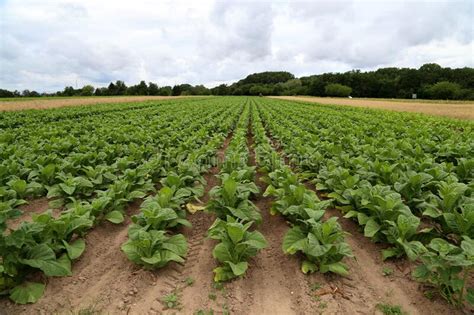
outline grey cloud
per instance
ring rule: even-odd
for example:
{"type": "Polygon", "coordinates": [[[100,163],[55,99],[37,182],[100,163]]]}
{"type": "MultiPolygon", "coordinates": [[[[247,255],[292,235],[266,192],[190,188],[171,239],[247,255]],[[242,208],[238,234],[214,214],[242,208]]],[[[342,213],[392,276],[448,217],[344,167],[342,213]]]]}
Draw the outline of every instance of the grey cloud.
{"type": "Polygon", "coordinates": [[[218,58],[240,57],[250,60],[263,58],[271,53],[271,40],[273,21],[272,7],[270,3],[257,3],[217,1],[214,6],[211,12],[210,17],[211,24],[214,32],[205,34],[204,40],[209,37],[212,47],[210,54],[218,58]]]}
{"type": "Polygon", "coordinates": [[[102,85],[117,79],[133,84],[140,80],[151,80],[162,84],[193,83],[215,84],[237,80],[250,73],[269,70],[288,70],[298,76],[329,71],[346,71],[354,68],[373,69],[382,66],[418,66],[427,62],[443,62],[443,66],[474,66],[472,52],[474,45],[472,22],[474,15],[472,1],[415,1],[393,2],[359,1],[236,1],[212,0],[189,3],[182,1],[167,2],[144,0],[123,3],[106,0],[99,3],[93,0],[69,0],[65,3],[46,0],[10,1],[3,2],[0,23],[0,88],[19,89],[56,90],[75,83],[102,85]]]}

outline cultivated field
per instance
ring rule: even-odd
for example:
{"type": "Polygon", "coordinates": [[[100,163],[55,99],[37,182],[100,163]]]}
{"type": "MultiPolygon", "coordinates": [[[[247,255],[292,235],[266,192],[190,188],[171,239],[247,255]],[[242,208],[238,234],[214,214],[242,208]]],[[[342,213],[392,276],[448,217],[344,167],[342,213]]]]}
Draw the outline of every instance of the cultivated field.
{"type": "Polygon", "coordinates": [[[44,111],[20,111],[0,113],[0,293],[0,314],[76,314],[364,314],[461,314],[473,311],[474,295],[474,141],[473,122],[351,107],[321,105],[268,98],[218,97],[158,100],[149,102],[73,107],[44,111]]]}
{"type": "Polygon", "coordinates": [[[159,96],[115,96],[111,97],[68,97],[22,98],[12,99],[12,98],[5,100],[0,99],[0,111],[14,111],[28,109],[43,109],[65,107],[69,106],[90,105],[100,104],[119,103],[142,102],[155,100],[163,100],[175,98],[181,98],[181,96],[177,97],[159,96]]]}
{"type": "Polygon", "coordinates": [[[398,100],[362,99],[335,98],[325,97],[284,96],[283,96],[275,98],[324,104],[339,105],[346,105],[358,107],[372,108],[376,108],[397,111],[421,113],[438,116],[443,116],[460,119],[470,120],[474,120],[474,102],[462,101],[434,101],[412,100],[398,100]]]}

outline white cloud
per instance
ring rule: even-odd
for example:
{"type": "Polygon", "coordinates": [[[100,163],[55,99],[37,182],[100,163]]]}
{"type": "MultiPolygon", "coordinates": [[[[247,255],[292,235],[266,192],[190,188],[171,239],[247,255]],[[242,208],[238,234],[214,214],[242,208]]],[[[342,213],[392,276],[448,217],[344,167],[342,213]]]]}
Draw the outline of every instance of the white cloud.
{"type": "Polygon", "coordinates": [[[299,76],[330,71],[345,71],[355,68],[367,70],[383,66],[403,66],[418,67],[424,63],[435,62],[451,67],[474,66],[473,1],[373,1],[227,1],[223,0],[189,1],[158,1],[146,0],[124,1],[67,0],[63,1],[43,0],[0,0],[0,88],[14,89],[59,90],[66,85],[85,84],[104,85],[113,80],[123,79],[129,85],[141,80],[154,81],[161,85],[183,83],[216,85],[237,80],[250,73],[268,70],[287,70],[299,76]]]}

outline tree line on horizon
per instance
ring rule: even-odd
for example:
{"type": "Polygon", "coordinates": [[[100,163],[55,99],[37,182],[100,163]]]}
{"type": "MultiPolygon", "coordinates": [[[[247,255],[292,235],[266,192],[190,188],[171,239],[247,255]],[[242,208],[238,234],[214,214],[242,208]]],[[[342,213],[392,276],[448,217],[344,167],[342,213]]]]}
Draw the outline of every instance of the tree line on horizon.
{"type": "Polygon", "coordinates": [[[454,69],[431,63],[422,66],[418,69],[393,67],[363,72],[359,70],[354,70],[342,73],[326,73],[296,78],[293,74],[283,71],[271,71],[252,74],[241,80],[230,85],[222,84],[213,88],[208,88],[203,85],[197,85],[183,84],[159,87],[156,83],[142,81],[136,85],[127,86],[123,81],[112,82],[106,87],[96,87],[89,85],[76,89],[68,85],[64,90],[53,93],[40,93],[28,90],[20,91],[10,91],[0,88],[0,97],[29,97],[52,96],[105,96],[138,95],[173,96],[188,95],[300,95],[321,96],[383,98],[412,98],[415,93],[417,98],[428,99],[445,99],[474,100],[474,68],[467,67],[454,69]]]}

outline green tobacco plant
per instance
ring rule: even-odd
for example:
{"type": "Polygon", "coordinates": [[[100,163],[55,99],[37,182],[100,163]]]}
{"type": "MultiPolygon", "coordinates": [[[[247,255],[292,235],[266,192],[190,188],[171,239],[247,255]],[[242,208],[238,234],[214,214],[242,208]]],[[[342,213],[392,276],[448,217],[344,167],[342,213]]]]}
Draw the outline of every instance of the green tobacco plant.
{"type": "Polygon", "coordinates": [[[154,230],[146,231],[143,229],[138,231],[132,231],[129,235],[129,240],[120,247],[129,260],[148,269],[155,269],[163,267],[172,261],[179,263],[184,263],[184,258],[187,253],[188,246],[185,238],[181,233],[173,236],[168,236],[166,231],[160,231],[154,230]]]}
{"type": "Polygon", "coordinates": [[[248,259],[258,254],[259,250],[267,247],[267,243],[263,235],[257,231],[248,231],[254,222],[248,222],[244,224],[242,220],[238,220],[228,216],[225,221],[218,218],[209,229],[208,236],[213,239],[220,241],[213,250],[213,257],[219,261],[221,265],[214,269],[214,279],[216,282],[225,281],[244,275],[248,267],[248,259]]]}
{"type": "Polygon", "coordinates": [[[220,219],[226,219],[229,215],[244,221],[248,222],[250,221],[261,222],[261,215],[253,203],[249,199],[250,195],[258,193],[258,189],[254,183],[244,183],[238,182],[229,176],[222,179],[222,186],[215,186],[209,193],[211,199],[206,208],[210,211],[214,212],[220,219]]]}
{"type": "Polygon", "coordinates": [[[290,222],[297,223],[298,221],[307,219],[315,216],[315,214],[308,216],[309,211],[316,213],[319,218],[323,216],[325,209],[331,205],[332,200],[320,201],[315,193],[307,189],[301,184],[296,185],[290,185],[275,189],[272,185],[268,186],[263,196],[274,196],[277,200],[272,204],[271,211],[272,214],[280,213],[286,217],[290,222]]]}
{"type": "Polygon", "coordinates": [[[395,190],[400,193],[403,198],[408,206],[412,209],[422,209],[423,205],[431,194],[429,187],[433,180],[433,176],[422,172],[418,173],[413,171],[409,171],[402,176],[394,185],[395,190]]]}
{"type": "Polygon", "coordinates": [[[71,262],[81,256],[85,248],[85,241],[78,237],[91,227],[93,223],[88,213],[82,214],[71,209],[55,219],[50,211],[38,215],[34,215],[31,222],[24,222],[19,228],[0,238],[0,254],[2,258],[0,265],[0,294],[8,294],[14,302],[21,304],[32,303],[41,297],[44,290],[44,285],[40,283],[23,282],[31,270],[39,270],[47,276],[71,276],[71,262]]]}
{"type": "Polygon", "coordinates": [[[356,210],[349,210],[345,216],[347,218],[356,218],[359,224],[364,227],[364,235],[372,239],[377,242],[385,242],[396,246],[382,251],[383,259],[394,257],[399,257],[406,255],[409,259],[414,260],[423,249],[423,245],[419,240],[429,238],[432,231],[430,228],[420,229],[420,219],[411,213],[410,209],[404,204],[399,194],[391,190],[386,186],[373,186],[367,185],[350,192],[351,204],[350,209],[358,209],[356,210]]]}
{"type": "Polygon", "coordinates": [[[422,264],[417,267],[412,274],[414,278],[421,282],[429,284],[447,300],[452,304],[460,306],[466,301],[470,304],[474,306],[474,288],[467,288],[470,275],[474,269],[474,240],[466,236],[464,236],[460,246],[455,246],[440,238],[433,239],[427,246],[427,251],[420,256],[422,264]]]}
{"type": "MultiPolygon", "coordinates": [[[[163,187],[156,196],[149,197],[144,201],[140,207],[140,212],[138,215],[132,216],[133,225],[129,229],[129,234],[133,235],[135,231],[139,231],[143,228],[145,230],[165,230],[175,228],[179,226],[185,226],[190,227],[191,223],[186,220],[186,212],[181,206],[184,202],[181,196],[177,195],[180,190],[176,191],[172,188],[167,187],[163,187]]],[[[185,197],[189,197],[188,193],[181,195],[185,197]]],[[[181,192],[185,192],[182,189],[181,192]]]]}
{"type": "Polygon", "coordinates": [[[431,228],[427,228],[419,231],[420,221],[419,217],[402,214],[398,216],[397,221],[386,221],[388,226],[383,232],[386,236],[388,243],[395,245],[396,246],[382,251],[382,256],[384,260],[393,257],[399,257],[406,255],[411,261],[415,260],[419,255],[425,251],[424,244],[415,239],[420,239],[424,234],[427,235],[431,233],[431,228]]]}
{"type": "Polygon", "coordinates": [[[204,187],[205,181],[203,177],[199,173],[197,174],[189,171],[190,175],[185,173],[179,175],[173,172],[169,174],[160,181],[163,186],[171,187],[175,190],[181,190],[177,195],[185,195],[192,196],[196,198],[201,197],[204,193],[204,187]]]}
{"type": "Polygon", "coordinates": [[[352,252],[348,244],[344,240],[345,234],[337,222],[337,218],[333,217],[323,223],[317,219],[313,218],[304,221],[304,225],[299,226],[295,226],[288,231],[284,238],[282,247],[284,252],[291,255],[301,252],[305,257],[301,269],[303,273],[310,273],[318,271],[323,273],[330,272],[345,276],[349,274],[347,265],[341,261],[346,257],[353,257],[352,252]]]}
{"type": "Polygon", "coordinates": [[[474,198],[470,197],[470,188],[465,184],[453,182],[451,183],[441,182],[438,187],[439,187],[437,195],[432,195],[432,198],[423,214],[434,219],[442,225],[442,232],[456,235],[458,240],[464,235],[474,238],[474,198]],[[469,193],[469,197],[465,196],[469,193]]]}

